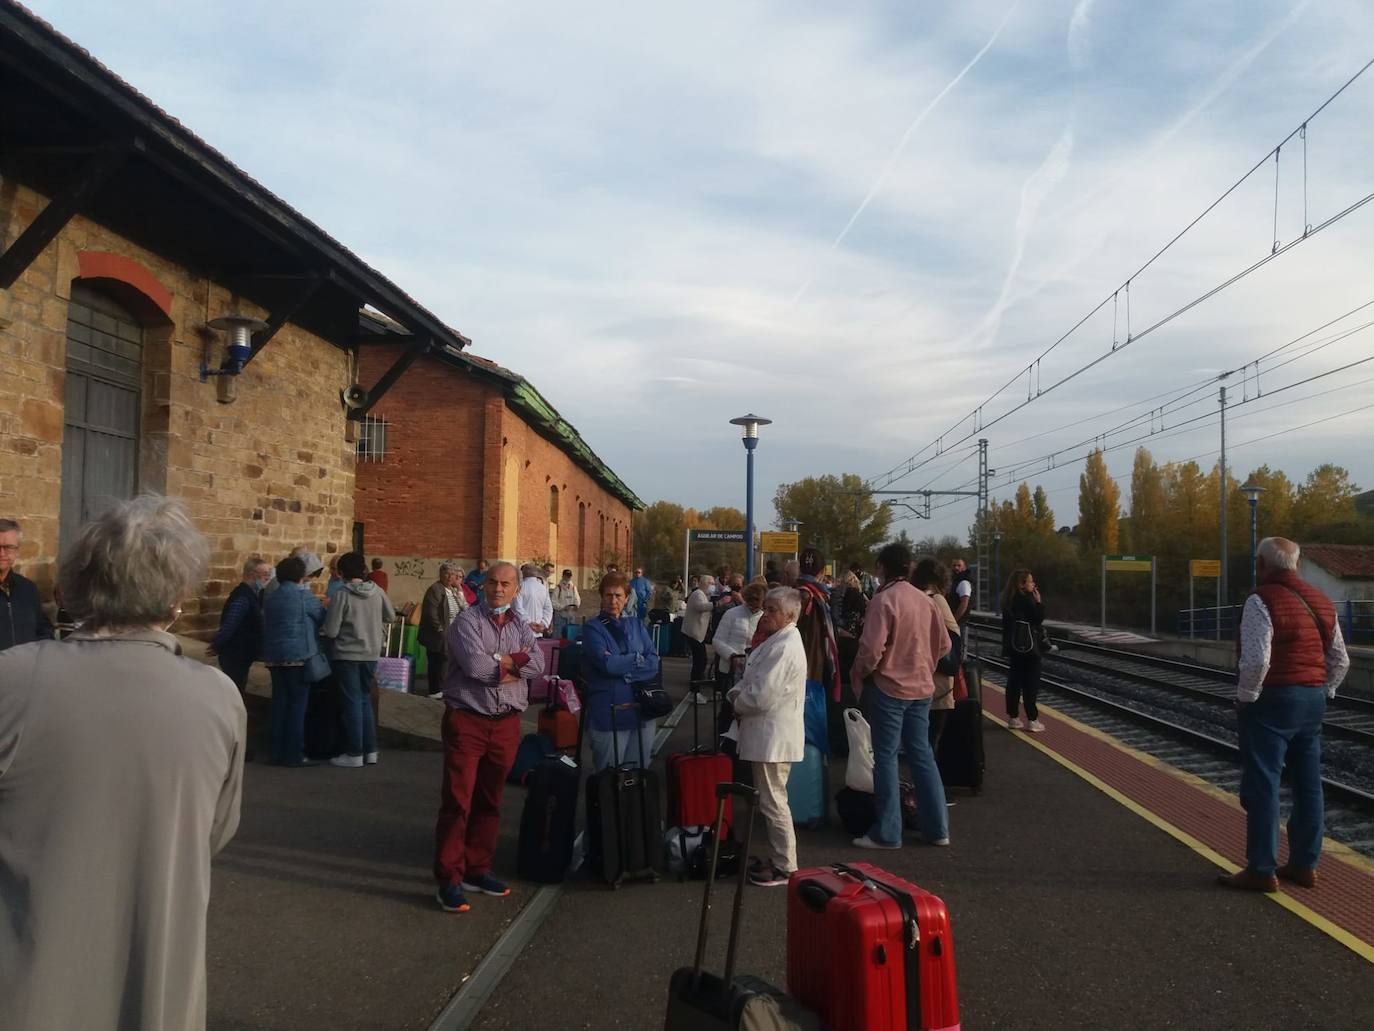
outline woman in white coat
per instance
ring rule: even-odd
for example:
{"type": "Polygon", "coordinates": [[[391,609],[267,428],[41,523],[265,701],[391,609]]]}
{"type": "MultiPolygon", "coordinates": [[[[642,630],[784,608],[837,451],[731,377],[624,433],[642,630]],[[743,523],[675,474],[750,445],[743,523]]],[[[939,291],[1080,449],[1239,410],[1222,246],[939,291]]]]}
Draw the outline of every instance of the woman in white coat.
{"type": "Polygon", "coordinates": [[[769,846],[768,861],[760,861],[748,872],[751,883],[767,887],[784,885],[797,867],[795,834],[785,790],[791,765],[803,760],[805,743],[804,710],[807,658],[796,624],[801,608],[801,597],[794,588],[784,587],[771,589],[765,597],[760,627],[769,635],[750,652],[741,681],[727,694],[738,720],[738,757],[753,764],[754,779],[769,846]]]}
{"type": "Polygon", "coordinates": [[[698,587],[686,598],[686,610],[683,622],[682,633],[687,642],[691,655],[690,680],[694,683],[704,676],[707,658],[705,642],[708,633],[712,608],[710,592],[715,580],[709,576],[702,576],[698,587]]]}

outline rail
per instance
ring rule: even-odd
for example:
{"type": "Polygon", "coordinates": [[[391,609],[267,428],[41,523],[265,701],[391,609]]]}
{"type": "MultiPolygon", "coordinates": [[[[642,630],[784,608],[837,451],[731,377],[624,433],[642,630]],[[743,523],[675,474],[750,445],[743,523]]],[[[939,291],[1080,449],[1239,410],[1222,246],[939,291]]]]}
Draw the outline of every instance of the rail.
{"type": "MultiPolygon", "coordinates": [[[[1176,627],[1178,635],[1191,638],[1234,639],[1234,628],[1238,625],[1242,605],[1180,609],[1177,614],[1176,627]]],[[[1345,599],[1335,602],[1337,616],[1340,621],[1344,638],[1348,644],[1374,644],[1374,600],[1345,599]]]]}

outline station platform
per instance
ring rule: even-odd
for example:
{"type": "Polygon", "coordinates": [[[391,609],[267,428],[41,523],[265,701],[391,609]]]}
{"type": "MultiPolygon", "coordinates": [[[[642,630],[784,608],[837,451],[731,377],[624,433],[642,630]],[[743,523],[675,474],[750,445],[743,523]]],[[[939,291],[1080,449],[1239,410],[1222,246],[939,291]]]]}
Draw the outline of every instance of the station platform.
{"type": "MultiPolygon", "coordinates": [[[[1006,731],[990,712],[986,725],[988,778],[981,796],[952,790],[951,848],[911,844],[896,852],[855,850],[838,825],[798,833],[800,862],[872,861],[943,896],[952,914],[962,1020],[964,1028],[1212,1027],[1217,1028],[1368,1028],[1374,1008],[1374,870],[1360,858],[1327,851],[1319,888],[1270,897],[1228,891],[1213,884],[1216,872],[1233,869],[1243,847],[1243,825],[1233,799],[1138,756],[1042,706],[1048,732],[1034,736],[1006,731]]],[[[210,1027],[230,1031],[304,1027],[434,1029],[652,1028],[661,1025],[669,975],[691,960],[703,883],[670,879],[611,890],[575,874],[557,893],[516,882],[510,899],[475,899],[469,914],[445,914],[434,905],[428,872],[439,757],[422,749],[387,748],[379,766],[361,770],[281,770],[255,763],[247,770],[243,828],[215,863],[209,941],[210,1027]]],[[[785,985],[785,889],[748,888],[739,969],[785,985]]],[[[522,789],[508,788],[497,868],[512,871],[522,789]]],[[[723,962],[731,883],[719,882],[707,966],[718,971],[723,962]]],[[[691,744],[690,720],[682,720],[659,756],[691,744]]],[[[686,662],[665,663],[670,692],[685,692],[686,662]]],[[[991,683],[985,700],[994,713],[1002,703],[991,683]]],[[[832,792],[843,784],[843,767],[831,766],[832,792]]]]}

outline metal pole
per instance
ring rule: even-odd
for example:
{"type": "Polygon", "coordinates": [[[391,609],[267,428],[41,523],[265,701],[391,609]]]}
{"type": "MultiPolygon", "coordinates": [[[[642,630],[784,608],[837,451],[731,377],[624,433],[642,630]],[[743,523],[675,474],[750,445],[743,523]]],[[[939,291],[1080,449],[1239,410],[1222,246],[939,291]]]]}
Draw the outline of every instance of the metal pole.
{"type": "Polygon", "coordinates": [[[1189,639],[1193,638],[1195,629],[1196,613],[1194,595],[1194,578],[1190,570],[1189,581],[1189,639]]]}
{"type": "Polygon", "coordinates": [[[1106,582],[1106,558],[1105,554],[1101,558],[1101,605],[1100,628],[1105,631],[1106,627],[1106,605],[1107,601],[1106,582]]]}
{"type": "Polygon", "coordinates": [[[1220,641],[1221,637],[1220,623],[1221,619],[1222,589],[1220,576],[1216,582],[1216,606],[1214,624],[1215,640],[1220,641]]]}
{"type": "Polygon", "coordinates": [[[690,555],[691,529],[689,528],[684,531],[685,535],[684,546],[684,563],[683,586],[684,592],[688,590],[690,575],[690,555]]]}
{"type": "MultiPolygon", "coordinates": [[[[1156,636],[1156,575],[1157,565],[1156,560],[1152,555],[1151,562],[1151,635],[1156,636]]],[[[1191,577],[1190,579],[1190,593],[1191,591],[1191,577]]]]}
{"type": "Polygon", "coordinates": [[[745,562],[745,582],[752,582],[754,574],[754,511],[753,507],[754,485],[754,451],[757,445],[757,438],[744,438],[744,444],[747,454],[747,482],[745,544],[746,551],[745,562]]]}
{"type": "Polygon", "coordinates": [[[1249,502],[1250,508],[1250,589],[1252,593],[1256,590],[1257,582],[1257,509],[1258,497],[1252,497],[1249,502]]]}
{"type": "Polygon", "coordinates": [[[1218,589],[1220,597],[1230,600],[1227,588],[1228,543],[1227,512],[1227,475],[1226,452],[1226,386],[1221,386],[1220,391],[1220,451],[1219,466],[1220,480],[1219,484],[1220,506],[1220,553],[1221,563],[1218,589]]]}

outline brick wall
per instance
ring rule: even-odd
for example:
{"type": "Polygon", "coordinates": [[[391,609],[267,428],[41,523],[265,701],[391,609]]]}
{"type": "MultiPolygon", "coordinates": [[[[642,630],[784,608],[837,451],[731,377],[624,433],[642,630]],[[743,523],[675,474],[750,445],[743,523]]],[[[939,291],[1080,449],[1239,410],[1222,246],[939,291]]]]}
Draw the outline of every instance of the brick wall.
{"type": "MultiPolygon", "coordinates": [[[[437,575],[438,561],[449,558],[470,569],[479,557],[524,561],[549,556],[560,568],[571,567],[584,585],[600,558],[597,532],[600,519],[606,519],[606,549],[618,536],[621,556],[628,557],[632,513],[626,504],[605,490],[555,445],[541,436],[505,403],[501,382],[484,374],[463,371],[433,357],[414,363],[371,412],[388,423],[388,454],[383,462],[360,462],[357,469],[357,519],[365,524],[366,551],[385,560],[394,602],[416,600],[437,575]],[[579,554],[578,507],[585,506],[587,531],[579,554]],[[558,487],[558,521],[551,527],[551,490],[558,487]]],[[[372,384],[401,352],[401,347],[369,346],[360,357],[360,382],[372,384]]]]}
{"type": "MultiPolygon", "coordinates": [[[[66,311],[73,281],[95,268],[108,277],[122,266],[140,269],[137,296],[125,285],[96,281],[91,285],[125,290],[145,324],[139,488],[185,497],[212,546],[210,575],[199,596],[186,604],[180,629],[188,631],[215,627],[223,597],[237,580],[243,560],[253,553],[277,560],[300,543],[323,555],[348,546],[353,522],[354,446],[347,442],[338,392],[350,379],[348,354],[293,326],[286,326],[236,380],[237,400],[225,406],[216,402],[216,384],[198,382],[205,322],[231,309],[229,290],[79,217],[72,220],[9,290],[0,293],[0,513],[21,520],[26,531],[20,566],[50,599],[57,555],[62,460],[66,311]]],[[[26,188],[0,179],[0,249],[12,241],[43,207],[45,200],[26,188]]],[[[212,335],[212,364],[218,364],[222,335],[212,335]]],[[[234,308],[261,315],[252,305],[235,301],[234,308]]]]}

